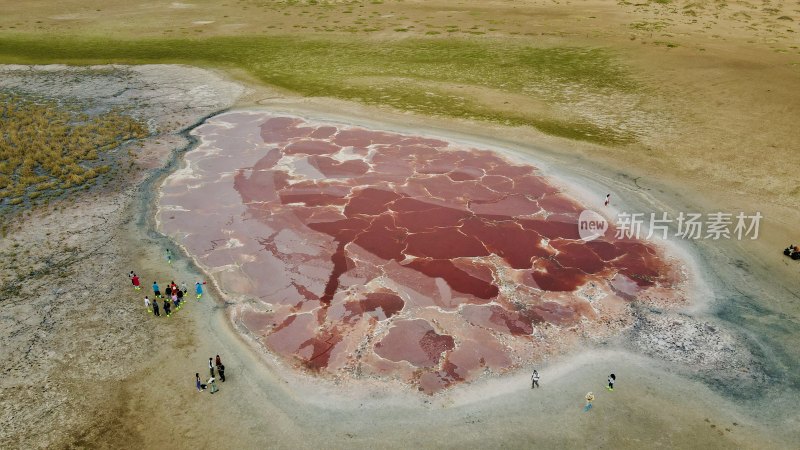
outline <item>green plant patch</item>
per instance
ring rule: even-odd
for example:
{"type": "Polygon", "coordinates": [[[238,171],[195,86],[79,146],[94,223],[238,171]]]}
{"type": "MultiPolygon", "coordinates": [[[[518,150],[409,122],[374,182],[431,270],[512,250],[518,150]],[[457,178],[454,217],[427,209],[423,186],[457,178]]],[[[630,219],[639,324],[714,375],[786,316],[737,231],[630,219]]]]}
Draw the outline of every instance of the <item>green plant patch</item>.
{"type": "MultiPolygon", "coordinates": [[[[398,40],[356,40],[340,38],[304,38],[281,36],[141,39],[137,40],[115,40],[106,38],[48,37],[18,35],[0,36],[0,62],[10,63],[125,64],[158,63],[176,63],[244,69],[262,82],[308,96],[334,97],[390,106],[403,110],[453,117],[469,117],[506,123],[520,123],[521,119],[513,114],[499,111],[489,103],[472,101],[462,103],[447,101],[443,97],[429,98],[419,91],[419,84],[438,83],[475,86],[507,93],[530,95],[531,86],[551,85],[556,92],[564,86],[575,85],[598,92],[639,90],[638,85],[610,51],[599,48],[565,47],[538,47],[493,39],[421,37],[398,40]],[[375,78],[377,85],[367,86],[357,80],[375,78]],[[413,80],[417,83],[395,85],[397,79],[413,80]],[[395,94],[389,95],[380,89],[390,89],[395,94]]],[[[578,124],[571,129],[569,124],[525,117],[523,122],[548,133],[601,143],[627,142],[628,137],[584,130],[592,124],[578,124]]]]}

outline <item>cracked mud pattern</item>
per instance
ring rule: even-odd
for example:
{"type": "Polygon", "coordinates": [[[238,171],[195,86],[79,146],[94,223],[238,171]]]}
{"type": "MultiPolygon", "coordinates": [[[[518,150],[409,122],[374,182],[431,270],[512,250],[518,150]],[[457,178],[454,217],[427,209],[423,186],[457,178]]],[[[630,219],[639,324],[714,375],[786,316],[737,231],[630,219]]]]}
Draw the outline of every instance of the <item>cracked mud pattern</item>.
{"type": "Polygon", "coordinates": [[[632,240],[580,241],[576,221],[583,207],[538,174],[534,166],[515,164],[493,152],[455,145],[443,140],[385,132],[264,113],[234,112],[215,117],[194,131],[203,143],[186,156],[187,166],[169,177],[162,189],[158,219],[162,230],[175,238],[213,274],[223,290],[236,301],[234,316],[267,348],[297,366],[322,375],[393,378],[407,381],[428,394],[487,373],[499,373],[565,349],[580,336],[609,334],[630,324],[629,302],[641,299],[679,300],[677,267],[651,245],[632,240]]]}

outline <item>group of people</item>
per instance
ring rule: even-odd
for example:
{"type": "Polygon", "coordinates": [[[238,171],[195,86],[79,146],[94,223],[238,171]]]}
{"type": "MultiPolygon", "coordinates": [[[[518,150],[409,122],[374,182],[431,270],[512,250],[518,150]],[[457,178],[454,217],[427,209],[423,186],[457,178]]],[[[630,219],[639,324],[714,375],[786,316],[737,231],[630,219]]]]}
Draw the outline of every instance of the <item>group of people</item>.
{"type": "MultiPolygon", "coordinates": [[[[586,403],[584,408],[584,412],[587,412],[592,409],[592,403],[594,399],[594,395],[593,392],[588,392],[585,397],[586,403]]],[[[609,392],[614,390],[614,384],[616,380],[616,376],[613,373],[608,376],[608,384],[606,388],[609,392]]]]}
{"type": "Polygon", "coordinates": [[[209,358],[209,365],[210,377],[206,384],[202,383],[199,373],[196,373],[196,387],[198,392],[201,392],[210,387],[210,393],[213,394],[219,390],[216,384],[215,371],[215,366],[218,375],[221,382],[225,382],[225,367],[222,363],[219,355],[216,355],[216,359],[212,358],[209,358]]]}
{"type": "Polygon", "coordinates": [[[186,283],[182,283],[182,287],[179,288],[174,281],[168,284],[163,294],[157,282],[153,281],[153,287],[154,297],[152,301],[146,295],[144,299],[145,307],[156,316],[161,316],[160,312],[158,299],[163,299],[163,312],[168,318],[174,312],[178,311],[184,305],[184,296],[188,291],[186,283]]]}
{"type": "Polygon", "coordinates": [[[796,259],[800,259],[800,247],[797,246],[793,244],[791,244],[785,249],[784,250],[784,255],[788,256],[793,259],[798,260],[796,259]]]}
{"type": "MultiPolygon", "coordinates": [[[[152,286],[154,296],[152,300],[149,296],[144,296],[144,305],[148,311],[156,316],[161,316],[161,310],[168,318],[174,312],[180,309],[184,303],[184,297],[188,292],[188,288],[185,282],[179,288],[173,280],[166,286],[163,295],[157,281],[154,281],[152,286]],[[163,306],[159,305],[158,299],[163,299],[163,306]]],[[[134,288],[137,291],[141,289],[141,282],[139,277],[134,271],[130,271],[129,277],[134,288]]],[[[198,281],[195,285],[195,293],[198,300],[203,296],[203,285],[206,283],[198,281]]]]}
{"type": "MultiPolygon", "coordinates": [[[[588,412],[592,407],[592,403],[595,397],[593,392],[588,392],[585,397],[586,403],[584,408],[584,412],[588,412]]],[[[539,387],[540,376],[537,370],[535,368],[532,373],[531,382],[531,389],[539,387]]],[[[609,391],[613,391],[616,380],[616,375],[612,372],[607,379],[608,384],[606,388],[609,391]]]]}

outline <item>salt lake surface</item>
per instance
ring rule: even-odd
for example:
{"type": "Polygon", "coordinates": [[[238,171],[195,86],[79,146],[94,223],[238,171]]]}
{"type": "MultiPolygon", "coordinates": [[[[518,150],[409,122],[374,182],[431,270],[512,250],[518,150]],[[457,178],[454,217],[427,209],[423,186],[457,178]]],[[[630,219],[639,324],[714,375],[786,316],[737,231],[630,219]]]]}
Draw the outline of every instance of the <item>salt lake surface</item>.
{"type": "Polygon", "coordinates": [[[604,238],[588,242],[579,239],[577,221],[584,206],[532,166],[507,159],[502,153],[424,136],[407,135],[259,111],[237,111],[216,116],[193,131],[201,144],[185,155],[186,166],[168,177],[161,190],[157,218],[160,230],[175,239],[212,276],[234,306],[232,315],[265,347],[291,365],[310,374],[399,379],[429,394],[488,373],[502,373],[568,349],[581,339],[610,335],[631,324],[630,303],[682,304],[685,300],[680,263],[647,242],[615,238],[613,228],[604,238]]]}

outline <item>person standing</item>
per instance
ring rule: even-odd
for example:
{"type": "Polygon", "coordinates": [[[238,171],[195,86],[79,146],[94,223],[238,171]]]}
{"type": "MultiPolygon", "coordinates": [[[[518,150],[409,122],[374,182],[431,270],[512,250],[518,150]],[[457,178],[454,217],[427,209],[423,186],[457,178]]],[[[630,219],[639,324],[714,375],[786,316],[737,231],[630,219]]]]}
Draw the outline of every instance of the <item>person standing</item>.
{"type": "Polygon", "coordinates": [[[216,355],[215,363],[217,367],[218,366],[222,365],[220,356],[218,355],[216,355]]]}
{"type": "Polygon", "coordinates": [[[584,410],[584,412],[588,412],[592,407],[592,401],[594,400],[594,396],[592,392],[588,392],[585,397],[586,403],[584,410]]]}
{"type": "Polygon", "coordinates": [[[196,373],[196,387],[198,392],[202,392],[203,388],[203,385],[200,378],[199,373],[196,373]]]}
{"type": "Polygon", "coordinates": [[[171,299],[175,308],[176,312],[179,308],[178,297],[176,292],[177,290],[173,291],[172,290],[172,294],[171,299]]]}
{"type": "Polygon", "coordinates": [[[188,292],[188,287],[185,281],[183,281],[181,287],[181,291],[185,294],[189,293],[188,292]]]}
{"type": "Polygon", "coordinates": [[[202,285],[200,281],[199,280],[196,284],[195,288],[196,290],[197,299],[199,299],[201,298],[203,293],[203,289],[202,285]]]}
{"type": "Polygon", "coordinates": [[[534,370],[532,374],[532,382],[531,389],[536,388],[534,387],[539,387],[539,378],[540,378],[539,374],[537,370],[534,370]]]}
{"type": "Polygon", "coordinates": [[[615,373],[614,375],[613,373],[609,375],[608,380],[608,384],[607,388],[609,391],[613,391],[614,389],[614,385],[616,378],[615,373]]]}
{"type": "Polygon", "coordinates": [[[140,288],[139,283],[140,285],[139,278],[134,272],[131,272],[129,276],[130,276],[131,282],[135,290],[139,290],[140,288]]]}
{"type": "Polygon", "coordinates": [[[165,296],[170,299],[171,299],[172,289],[170,285],[168,284],[165,289],[165,296]]]}
{"type": "Polygon", "coordinates": [[[177,293],[177,299],[179,307],[182,304],[183,300],[183,296],[184,292],[182,290],[178,289],[176,289],[177,293]]]}
{"type": "Polygon", "coordinates": [[[153,304],[153,312],[156,317],[160,316],[159,308],[157,299],[154,299],[153,304]]]}
{"type": "Polygon", "coordinates": [[[151,304],[151,302],[147,295],[144,298],[144,303],[147,310],[152,313],[151,304]]]}
{"type": "Polygon", "coordinates": [[[214,371],[213,358],[209,358],[209,364],[208,364],[210,372],[210,375],[213,379],[214,375],[214,371]]]}
{"type": "Polygon", "coordinates": [[[215,378],[213,377],[212,377],[208,380],[208,384],[210,385],[210,393],[212,394],[217,392],[218,390],[218,388],[215,382],[215,378]]]}
{"type": "Polygon", "coordinates": [[[604,204],[604,206],[608,206],[610,203],[610,194],[609,192],[606,196],[604,204]]]}
{"type": "Polygon", "coordinates": [[[153,285],[154,296],[156,299],[161,297],[161,294],[160,289],[156,281],[155,282],[154,280],[153,285]]]}
{"type": "Polygon", "coordinates": [[[163,302],[164,302],[163,305],[164,311],[167,317],[169,317],[171,313],[170,308],[170,300],[165,298],[163,302]]]}
{"type": "Polygon", "coordinates": [[[225,377],[224,373],[225,369],[224,365],[220,364],[218,364],[217,369],[221,382],[225,382],[225,377]]]}

